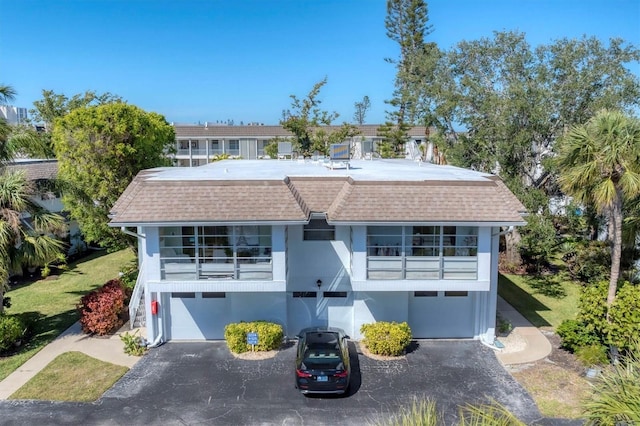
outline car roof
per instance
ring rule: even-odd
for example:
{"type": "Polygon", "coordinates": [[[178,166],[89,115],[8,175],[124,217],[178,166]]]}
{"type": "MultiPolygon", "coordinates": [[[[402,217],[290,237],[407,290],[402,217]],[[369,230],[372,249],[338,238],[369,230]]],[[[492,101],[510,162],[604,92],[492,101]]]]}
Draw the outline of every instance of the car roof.
{"type": "Polygon", "coordinates": [[[321,326],[318,326],[314,327],[310,327],[302,329],[298,334],[300,336],[306,335],[307,333],[320,332],[320,333],[325,332],[330,332],[337,333],[341,335],[345,335],[345,333],[342,329],[335,327],[321,326]]]}

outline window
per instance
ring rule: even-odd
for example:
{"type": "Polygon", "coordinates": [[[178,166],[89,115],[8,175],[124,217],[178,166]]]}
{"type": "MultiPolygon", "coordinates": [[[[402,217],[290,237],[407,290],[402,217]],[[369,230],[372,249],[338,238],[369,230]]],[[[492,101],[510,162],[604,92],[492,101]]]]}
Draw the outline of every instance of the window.
{"type": "Polygon", "coordinates": [[[335,227],[328,224],[326,219],[312,218],[308,224],[304,225],[303,239],[307,241],[329,241],[335,239],[335,227]]]}
{"type": "Polygon", "coordinates": [[[213,155],[219,155],[223,153],[223,151],[220,140],[214,139],[215,140],[210,140],[210,154],[213,155]]]}
{"type": "Polygon", "coordinates": [[[257,153],[258,157],[266,156],[265,147],[268,146],[270,141],[268,140],[257,140],[257,153]]]}
{"type": "Polygon", "coordinates": [[[171,298],[195,298],[195,293],[191,292],[172,292],[171,294],[171,298]]]}
{"type": "Polygon", "coordinates": [[[230,155],[238,155],[240,154],[239,149],[239,140],[229,140],[227,145],[227,149],[226,153],[230,155]]]}
{"type": "Polygon", "coordinates": [[[316,292],[293,292],[293,297],[296,298],[316,298],[317,294],[316,292]]]}
{"type": "Polygon", "coordinates": [[[466,297],[468,296],[468,292],[466,291],[445,291],[445,297],[466,297]]]}
{"type": "Polygon", "coordinates": [[[323,297],[328,298],[346,298],[347,296],[347,292],[331,292],[327,291],[329,292],[323,292],[323,297]]]}
{"type": "Polygon", "coordinates": [[[209,298],[226,298],[226,293],[224,292],[203,292],[202,294],[202,298],[204,299],[209,298]]]}
{"type": "Polygon", "coordinates": [[[477,279],[477,227],[462,226],[370,226],[367,229],[367,273],[369,279],[463,279],[477,279]]]}
{"type": "Polygon", "coordinates": [[[160,227],[160,256],[162,279],[169,280],[227,279],[266,280],[272,279],[272,259],[271,226],[254,226],[210,226],[188,227],[160,227]]]}
{"type": "Polygon", "coordinates": [[[438,292],[436,291],[415,291],[414,293],[414,297],[436,297],[438,296],[438,292]]]}

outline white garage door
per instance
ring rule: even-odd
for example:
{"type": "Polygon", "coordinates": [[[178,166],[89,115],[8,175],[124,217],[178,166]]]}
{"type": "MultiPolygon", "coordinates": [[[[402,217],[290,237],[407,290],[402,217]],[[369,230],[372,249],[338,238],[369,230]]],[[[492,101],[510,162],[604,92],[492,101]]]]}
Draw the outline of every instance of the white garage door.
{"type": "Polygon", "coordinates": [[[225,293],[171,293],[170,302],[169,328],[170,332],[169,340],[213,340],[224,339],[224,328],[227,322],[228,304],[225,293]]]}
{"type": "Polygon", "coordinates": [[[290,337],[295,335],[304,328],[315,326],[328,326],[342,328],[348,335],[353,332],[353,325],[354,321],[353,312],[353,293],[349,292],[335,291],[327,291],[325,292],[293,292],[289,294],[287,305],[288,321],[287,328],[287,332],[290,337]]]}
{"type": "Polygon", "coordinates": [[[473,321],[474,316],[472,293],[456,291],[444,292],[416,291],[410,296],[409,315],[409,324],[415,338],[472,338],[474,334],[473,321]]]}

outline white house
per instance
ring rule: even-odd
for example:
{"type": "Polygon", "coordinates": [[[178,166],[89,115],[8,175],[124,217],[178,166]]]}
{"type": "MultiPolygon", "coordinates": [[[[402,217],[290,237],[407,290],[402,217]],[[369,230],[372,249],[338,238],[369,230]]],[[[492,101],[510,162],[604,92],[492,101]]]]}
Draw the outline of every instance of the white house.
{"type": "Polygon", "coordinates": [[[497,177],[460,168],[398,160],[351,161],[350,164],[283,160],[227,160],[190,168],[159,168],[140,172],[113,207],[111,225],[138,235],[141,271],[135,294],[144,293],[148,339],[154,341],[193,339],[222,339],[226,323],[257,320],[275,321],[283,325],[288,336],[293,336],[302,328],[318,324],[343,328],[352,338],[360,338],[360,325],[376,321],[408,321],[415,338],[472,338],[493,342],[496,316],[498,241],[502,229],[523,224],[524,207],[497,177]]]}
{"type": "MultiPolygon", "coordinates": [[[[214,158],[222,154],[245,159],[257,159],[266,157],[265,147],[275,138],[285,139],[293,137],[291,133],[279,125],[219,125],[206,123],[202,125],[187,125],[173,124],[176,136],[176,153],[174,157],[177,165],[186,167],[203,165],[209,163],[214,158]]],[[[359,134],[344,142],[351,143],[354,157],[359,158],[375,150],[376,144],[384,139],[378,135],[379,125],[356,125],[359,134]]],[[[422,126],[415,126],[408,130],[407,156],[414,158],[421,154],[416,147],[426,140],[426,128],[422,126]]],[[[337,130],[341,126],[324,126],[328,131],[337,130]]]]}

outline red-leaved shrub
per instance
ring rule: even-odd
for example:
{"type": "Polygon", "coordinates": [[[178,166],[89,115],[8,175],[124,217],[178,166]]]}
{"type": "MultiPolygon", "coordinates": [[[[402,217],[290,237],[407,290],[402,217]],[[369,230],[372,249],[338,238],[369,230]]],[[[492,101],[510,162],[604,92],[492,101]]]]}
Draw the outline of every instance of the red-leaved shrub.
{"type": "Polygon", "coordinates": [[[80,322],[84,332],[100,335],[105,335],[118,328],[122,325],[123,321],[121,320],[120,315],[124,308],[125,293],[120,279],[114,279],[109,281],[103,286],[89,293],[82,297],[81,302],[77,306],[80,316],[80,322]]]}

